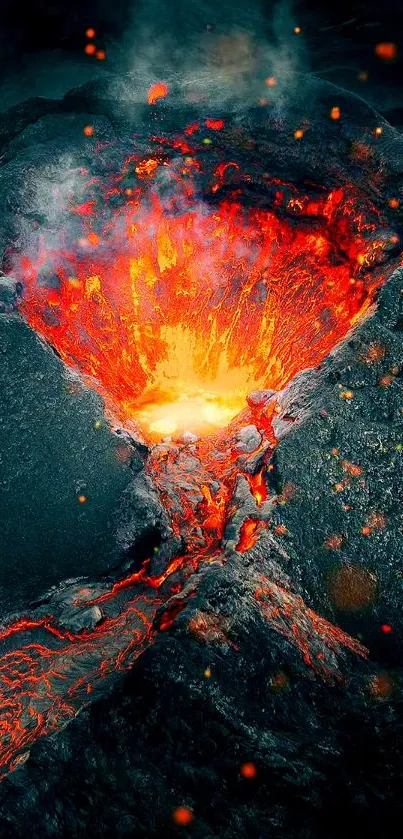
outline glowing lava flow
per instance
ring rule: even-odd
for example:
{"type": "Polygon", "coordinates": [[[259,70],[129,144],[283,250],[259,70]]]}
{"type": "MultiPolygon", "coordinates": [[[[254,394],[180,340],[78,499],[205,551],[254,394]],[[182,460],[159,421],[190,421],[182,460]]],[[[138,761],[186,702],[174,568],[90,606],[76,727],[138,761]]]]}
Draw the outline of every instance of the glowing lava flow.
{"type": "MultiPolygon", "coordinates": [[[[0,765],[6,772],[25,760],[35,739],[64,725],[92,697],[100,694],[116,671],[130,666],[161,629],[167,629],[185,604],[184,585],[204,565],[252,553],[269,534],[273,501],[269,498],[264,469],[275,442],[271,427],[273,401],[246,410],[246,396],[252,391],[283,387],[299,370],[318,364],[366,310],[383,278],[377,264],[386,240],[376,238],[377,225],[360,211],[357,195],[339,189],[312,200],[273,180],[270,184],[272,209],[247,209],[242,202],[242,186],[251,177],[234,161],[217,162],[200,186],[203,167],[184,138],[173,144],[181,163],[168,159],[165,143],[157,141],[153,157],[130,156],[121,174],[105,186],[95,179],[89,182],[85,201],[68,206],[72,227],[59,236],[56,245],[37,237],[36,252],[14,257],[14,268],[24,288],[21,310],[28,323],[50,342],[63,359],[102,393],[109,413],[129,428],[141,429],[148,442],[185,431],[203,432],[203,439],[189,438],[153,446],[147,466],[182,550],[157,575],[150,572],[151,562],[114,585],[75,587],[73,601],[79,613],[88,609],[95,628],[71,631],[40,609],[0,631],[4,652],[0,660],[0,765]],[[256,443],[244,442],[241,425],[251,428],[256,443]],[[128,173],[136,177],[136,188],[126,186],[128,173]],[[118,209],[109,209],[111,199],[119,199],[118,209]],[[162,197],[167,182],[171,198],[162,197]]],[[[261,578],[250,596],[274,630],[286,637],[323,678],[339,677],[336,656],[343,648],[364,655],[362,646],[309,610],[292,591],[261,578]]],[[[203,618],[195,622],[198,634],[211,625],[203,618]]],[[[220,120],[210,130],[222,130],[220,120]]]]}
{"type": "Polygon", "coordinates": [[[366,221],[355,196],[339,189],[313,200],[290,194],[290,188],[275,183],[272,210],[244,208],[241,199],[242,174],[237,163],[219,165],[201,200],[197,186],[201,165],[196,158],[186,156],[180,168],[160,157],[129,160],[116,184],[102,195],[105,204],[118,197],[126,200],[105,222],[99,197],[69,208],[80,227],[61,249],[38,238],[35,258],[26,255],[16,260],[15,270],[24,287],[21,310],[30,325],[49,341],[67,364],[80,371],[102,394],[110,414],[128,427],[140,428],[147,438],[155,441],[187,431],[205,435],[223,427],[244,407],[247,394],[254,390],[282,388],[299,370],[318,364],[366,310],[383,278],[379,270],[371,270],[388,241],[376,241],[374,220],[366,221]],[[228,170],[237,178],[232,197],[211,204],[211,197],[224,185],[228,170]],[[136,173],[139,185],[135,191],[122,189],[128,171],[136,173]],[[176,201],[162,196],[159,179],[167,179],[176,201]]]}
{"type": "MultiPolygon", "coordinates": [[[[241,473],[252,474],[250,497],[262,517],[269,518],[269,501],[263,499],[263,461],[271,451],[266,441],[252,453],[240,455],[236,448],[236,441],[224,436],[213,441],[202,441],[197,445],[161,445],[154,448],[150,468],[172,518],[173,530],[186,541],[187,551],[173,559],[159,576],[149,576],[147,560],[140,570],[111,586],[100,585],[72,586],[67,595],[80,616],[81,610],[96,610],[96,626],[90,630],[73,631],[58,624],[57,620],[37,609],[30,617],[21,619],[0,631],[0,642],[4,650],[0,660],[0,773],[14,770],[29,757],[30,746],[40,737],[58,730],[71,720],[85,704],[102,694],[118,672],[130,668],[136,659],[154,640],[158,632],[168,629],[187,603],[182,593],[185,582],[193,578],[203,564],[229,561],[228,545],[224,553],[225,530],[234,512],[234,488],[241,473]]],[[[359,643],[306,608],[301,598],[269,581],[260,579],[251,593],[274,629],[286,637],[302,654],[305,660],[323,679],[341,679],[337,658],[344,648],[359,655],[365,655],[365,650],[359,643]]],[[[240,538],[237,550],[242,553],[252,549],[266,525],[257,520],[252,528],[247,518],[240,529],[240,538]]],[[[216,638],[229,642],[221,626],[218,630],[202,614],[190,624],[208,641],[216,638]]]]}

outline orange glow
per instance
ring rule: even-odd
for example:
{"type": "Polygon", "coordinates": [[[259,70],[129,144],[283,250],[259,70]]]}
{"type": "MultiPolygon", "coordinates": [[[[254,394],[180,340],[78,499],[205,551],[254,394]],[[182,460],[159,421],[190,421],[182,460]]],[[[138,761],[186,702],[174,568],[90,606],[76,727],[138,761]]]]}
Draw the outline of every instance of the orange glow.
{"type": "Polygon", "coordinates": [[[224,120],[220,119],[207,119],[206,122],[206,127],[212,130],[218,131],[222,129],[224,126],[224,120]]]}
{"type": "Polygon", "coordinates": [[[151,86],[148,93],[148,104],[155,104],[158,100],[167,96],[168,92],[168,88],[166,84],[162,82],[160,82],[151,86]]]}
{"type": "Polygon", "coordinates": [[[277,85],[277,81],[276,80],[274,77],[268,77],[265,81],[266,86],[270,87],[274,87],[277,85]]]}
{"type": "Polygon", "coordinates": [[[97,247],[98,246],[100,241],[98,235],[93,231],[92,231],[88,233],[87,240],[93,247],[97,247]]]}
{"type": "Polygon", "coordinates": [[[283,524],[278,524],[274,529],[274,531],[275,535],[282,536],[287,535],[288,531],[287,527],[283,524]]]}
{"type": "Polygon", "coordinates": [[[94,132],[94,127],[90,125],[88,125],[84,127],[83,132],[85,136],[89,137],[93,136],[94,132]]]}
{"type": "Polygon", "coordinates": [[[97,50],[96,54],[95,54],[97,59],[100,60],[105,60],[106,56],[106,54],[104,50],[97,50]]]}
{"type": "Polygon", "coordinates": [[[252,492],[258,506],[262,503],[267,500],[268,495],[267,488],[264,476],[264,469],[256,473],[256,475],[250,477],[249,480],[252,492]]]}
{"type": "Polygon", "coordinates": [[[246,519],[241,526],[240,537],[236,550],[241,553],[244,553],[252,548],[256,543],[258,541],[259,533],[262,527],[262,523],[256,520],[246,519]]]}
{"type": "Polygon", "coordinates": [[[354,477],[359,477],[362,473],[362,468],[358,465],[352,463],[344,459],[341,463],[342,468],[344,472],[349,472],[347,473],[354,477]]]}
{"type": "Polygon", "coordinates": [[[140,177],[149,177],[155,172],[159,165],[159,161],[155,159],[150,158],[140,162],[135,168],[136,174],[140,177]]]}
{"type": "Polygon", "coordinates": [[[93,28],[88,28],[85,33],[87,38],[91,39],[95,38],[96,34],[95,29],[93,28]]]}
{"type": "Polygon", "coordinates": [[[251,762],[249,762],[242,764],[240,768],[240,772],[242,776],[242,777],[250,779],[255,777],[257,773],[257,770],[255,764],[251,762]]]}
{"type": "Polygon", "coordinates": [[[91,55],[95,54],[96,50],[96,48],[94,44],[90,43],[86,45],[84,49],[86,54],[91,55]]]}
{"type": "Polygon", "coordinates": [[[294,135],[295,139],[302,139],[302,138],[304,135],[304,131],[301,129],[297,129],[296,131],[295,129],[294,135]]]}
{"type": "Polygon", "coordinates": [[[368,345],[368,347],[359,354],[359,360],[367,364],[374,364],[380,361],[384,360],[387,354],[387,348],[383,343],[373,342],[368,345]]]}
{"type": "Polygon", "coordinates": [[[337,106],[333,106],[335,107],[332,107],[330,112],[330,116],[332,120],[336,120],[340,119],[340,114],[341,116],[340,108],[337,106]]]}
{"type": "MultiPolygon", "coordinates": [[[[57,260],[58,289],[37,281],[49,258],[45,249],[34,262],[24,256],[19,270],[24,289],[22,311],[29,323],[52,344],[66,363],[80,372],[86,381],[103,395],[108,415],[154,442],[189,431],[203,436],[214,435],[246,407],[246,398],[252,390],[281,389],[299,370],[319,364],[368,307],[382,279],[375,271],[361,278],[357,255],[369,249],[358,233],[349,233],[350,218],[354,219],[354,198],[339,189],[311,202],[306,198],[285,196],[279,183],[275,199],[279,208],[284,200],[294,215],[304,210],[305,220],[311,216],[315,226],[297,226],[272,210],[244,208],[237,197],[201,207],[194,198],[193,179],[202,166],[182,139],[172,144],[183,152],[179,177],[162,155],[128,160],[109,193],[130,197],[119,211],[119,234],[112,225],[102,229],[102,214],[94,200],[83,200],[69,211],[81,219],[82,235],[77,237],[78,251],[52,253],[57,260]],[[181,208],[174,213],[159,197],[156,173],[163,167],[164,179],[174,178],[174,192],[181,208]],[[138,187],[125,187],[124,178],[133,172],[138,187]]],[[[216,165],[210,191],[216,195],[227,180],[241,177],[239,164],[229,160],[216,165]]],[[[258,505],[264,498],[264,482],[253,488],[258,505]]],[[[343,389],[339,395],[349,401],[354,394],[343,389]]],[[[84,135],[93,136],[94,126],[85,126],[84,135]]],[[[360,220],[364,234],[368,228],[360,220]]]]}
{"type": "Polygon", "coordinates": [[[397,47],[395,43],[391,42],[379,42],[375,47],[375,52],[378,57],[385,61],[390,61],[394,60],[397,56],[397,47]]]}
{"type": "Polygon", "coordinates": [[[327,549],[332,550],[338,550],[341,546],[343,542],[343,537],[338,534],[334,534],[325,539],[324,545],[327,549]]]}
{"type": "Polygon", "coordinates": [[[192,823],[194,817],[191,809],[185,806],[181,806],[176,809],[173,813],[173,819],[176,824],[183,826],[186,826],[192,823]]]}
{"type": "Polygon", "coordinates": [[[394,380],[393,376],[389,374],[389,375],[382,376],[379,380],[379,385],[384,388],[388,387],[393,381],[394,380]]]}

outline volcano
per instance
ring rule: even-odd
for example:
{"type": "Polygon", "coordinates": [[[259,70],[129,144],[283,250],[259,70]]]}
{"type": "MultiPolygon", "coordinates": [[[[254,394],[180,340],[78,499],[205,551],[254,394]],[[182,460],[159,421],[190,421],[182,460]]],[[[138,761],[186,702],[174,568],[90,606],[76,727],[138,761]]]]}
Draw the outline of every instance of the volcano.
{"type": "MultiPolygon", "coordinates": [[[[25,778],[16,802],[28,820],[36,761],[49,761],[50,733],[65,750],[100,707],[112,708],[110,725],[129,727],[122,693],[138,671],[157,686],[159,710],[168,701],[158,667],[201,712],[209,741],[217,717],[228,727],[235,707],[232,761],[238,754],[243,778],[260,777],[249,751],[254,743],[266,780],[260,815],[273,806],[267,788],[283,763],[281,734],[273,752],[268,715],[284,701],[280,725],[298,739],[311,698],[325,709],[311,725],[331,726],[332,749],[339,735],[334,708],[352,701],[358,717],[364,701],[395,681],[376,660],[380,634],[398,645],[400,616],[384,540],[393,531],[393,556],[398,556],[399,522],[392,528],[395,489],[384,499],[370,466],[374,453],[387,454],[390,485],[399,456],[401,349],[400,139],[364,103],[331,86],[310,80],[301,95],[279,85],[270,104],[225,110],[163,97],[137,106],[127,97],[128,81],[111,80],[74,90],[61,102],[30,102],[22,114],[10,114],[2,166],[18,173],[12,231],[7,232],[4,266],[9,275],[4,317],[21,319],[37,334],[44,353],[56,353],[73,394],[77,378],[102,397],[109,427],[119,440],[119,457],[133,473],[116,525],[120,562],[110,562],[108,573],[60,581],[47,593],[40,586],[20,614],[5,616],[0,633],[1,762],[4,790],[16,776],[25,778]],[[207,697],[202,687],[217,669],[225,682],[207,697]],[[284,722],[296,695],[296,723],[284,722]],[[140,669],[152,661],[158,670],[149,676],[140,669]]],[[[215,821],[179,769],[174,788],[203,811],[206,825],[215,821]]],[[[78,487],[77,504],[85,510],[93,499],[78,487]]],[[[221,770],[220,802],[225,799],[226,769],[221,770]]],[[[78,762],[78,775],[88,772],[87,756],[78,762]]],[[[151,733],[144,752],[155,762],[151,733]]],[[[144,835],[160,836],[160,821],[144,835]]],[[[165,768],[162,798],[169,798],[165,768]]]]}

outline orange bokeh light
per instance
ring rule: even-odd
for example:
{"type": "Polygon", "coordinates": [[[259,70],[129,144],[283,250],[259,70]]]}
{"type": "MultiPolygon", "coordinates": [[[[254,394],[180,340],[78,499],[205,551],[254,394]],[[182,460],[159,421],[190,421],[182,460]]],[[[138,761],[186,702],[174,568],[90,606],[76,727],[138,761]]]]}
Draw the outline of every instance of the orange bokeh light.
{"type": "Polygon", "coordinates": [[[240,768],[240,773],[244,778],[251,779],[257,776],[257,770],[255,764],[251,762],[247,762],[242,764],[240,768]]]}
{"type": "Polygon", "coordinates": [[[394,60],[397,56],[397,47],[395,43],[391,42],[381,42],[375,45],[375,52],[378,57],[385,61],[390,61],[394,60]]]}
{"type": "Polygon", "coordinates": [[[179,806],[173,813],[173,819],[175,823],[181,826],[185,826],[190,825],[194,818],[193,811],[189,807],[183,806],[179,806]]]}

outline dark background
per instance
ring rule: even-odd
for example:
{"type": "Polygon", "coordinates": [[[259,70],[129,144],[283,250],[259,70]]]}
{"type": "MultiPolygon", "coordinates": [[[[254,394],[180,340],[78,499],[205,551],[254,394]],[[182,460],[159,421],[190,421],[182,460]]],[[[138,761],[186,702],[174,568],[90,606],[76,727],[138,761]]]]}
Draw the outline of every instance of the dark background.
{"type": "Polygon", "coordinates": [[[395,124],[403,123],[403,37],[403,4],[398,0],[326,3],[313,0],[246,0],[214,2],[210,0],[94,0],[33,0],[31,4],[3,0],[0,37],[0,100],[3,109],[30,95],[60,96],[67,89],[108,71],[132,71],[145,47],[149,64],[153,64],[153,48],[163,40],[169,62],[175,49],[181,57],[193,49],[198,40],[228,34],[236,30],[251,33],[255,40],[275,44],[295,55],[295,62],[299,69],[316,74],[357,92],[372,103],[395,124]],[[107,51],[105,62],[84,54],[85,31],[88,26],[95,27],[97,48],[107,51]],[[397,58],[389,63],[377,57],[374,50],[376,44],[383,41],[394,42],[397,47],[397,58]],[[293,30],[294,25],[301,26],[301,35],[295,36],[293,30]],[[358,77],[363,71],[369,75],[366,81],[358,77]]]}

